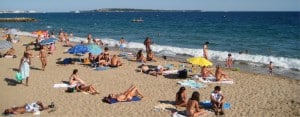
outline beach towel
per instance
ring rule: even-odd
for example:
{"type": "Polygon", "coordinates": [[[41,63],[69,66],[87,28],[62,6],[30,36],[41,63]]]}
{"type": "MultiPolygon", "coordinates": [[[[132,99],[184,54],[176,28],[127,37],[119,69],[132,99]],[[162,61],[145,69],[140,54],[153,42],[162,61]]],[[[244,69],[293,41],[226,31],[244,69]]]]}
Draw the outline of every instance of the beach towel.
{"type": "Polygon", "coordinates": [[[112,67],[106,66],[102,66],[100,67],[93,68],[97,71],[101,71],[110,69],[112,67]]]}
{"type": "Polygon", "coordinates": [[[206,85],[204,84],[199,83],[193,80],[185,80],[181,81],[176,82],[181,85],[181,86],[195,88],[199,88],[206,87],[206,85]]]}
{"type": "Polygon", "coordinates": [[[176,110],[176,107],[175,106],[171,104],[170,104],[163,103],[159,104],[155,106],[154,107],[154,111],[167,111],[167,109],[171,109],[176,110]]]}
{"type": "Polygon", "coordinates": [[[54,84],[54,86],[52,87],[57,88],[71,88],[77,86],[75,85],[71,85],[63,83],[64,84],[54,84]]]}
{"type": "Polygon", "coordinates": [[[209,77],[206,77],[205,81],[202,77],[199,77],[198,79],[199,81],[205,83],[216,83],[229,84],[233,84],[234,83],[233,80],[227,80],[219,81],[217,82],[215,77],[213,76],[209,77]]]}
{"type": "Polygon", "coordinates": [[[72,64],[72,58],[65,58],[62,62],[62,64],[72,64]]]}
{"type": "Polygon", "coordinates": [[[176,74],[178,73],[178,70],[166,70],[168,71],[163,71],[163,75],[176,74]]]}
{"type": "MultiPolygon", "coordinates": [[[[118,103],[118,101],[117,100],[112,98],[108,98],[108,102],[106,103],[113,104],[118,103]]],[[[126,102],[139,101],[141,100],[141,98],[137,96],[135,96],[131,99],[133,100],[127,101],[126,102]]]]}
{"type": "MultiPolygon", "coordinates": [[[[212,103],[208,100],[204,100],[206,101],[203,101],[199,103],[202,107],[207,108],[212,108],[212,103]]],[[[225,102],[223,105],[223,108],[226,110],[231,108],[231,104],[229,102],[225,102]]]]}

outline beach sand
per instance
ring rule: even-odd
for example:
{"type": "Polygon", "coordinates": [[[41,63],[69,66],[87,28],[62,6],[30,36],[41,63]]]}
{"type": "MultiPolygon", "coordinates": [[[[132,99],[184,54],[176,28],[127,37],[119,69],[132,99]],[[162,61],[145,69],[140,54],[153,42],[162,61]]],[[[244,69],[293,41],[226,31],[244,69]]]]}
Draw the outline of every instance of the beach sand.
{"type": "MultiPolygon", "coordinates": [[[[136,70],[140,64],[139,63],[122,59],[124,65],[120,67],[103,71],[95,71],[90,67],[78,64],[64,66],[56,64],[57,59],[70,57],[75,58],[76,56],[63,52],[69,48],[62,47],[62,43],[56,43],[56,50],[53,55],[48,56],[48,64],[45,71],[41,71],[41,63],[38,57],[38,51],[33,51],[34,55],[30,73],[29,86],[27,87],[21,84],[14,86],[8,85],[8,79],[15,79],[16,68],[18,70],[19,63],[25,48],[24,44],[34,40],[35,38],[20,36],[21,42],[15,43],[14,47],[17,51],[17,58],[0,58],[0,76],[2,80],[0,83],[0,105],[0,110],[3,112],[5,108],[9,108],[15,105],[19,106],[36,101],[41,101],[47,104],[54,102],[57,108],[55,112],[42,111],[40,116],[55,116],[62,117],[66,116],[85,117],[89,116],[93,117],[100,116],[110,117],[125,116],[166,117],[172,116],[170,111],[154,111],[154,106],[163,103],[167,103],[174,100],[175,94],[180,87],[176,82],[184,79],[174,78],[166,78],[162,76],[157,77],[137,72],[136,70]],[[53,84],[60,83],[64,81],[68,81],[73,69],[78,69],[79,76],[89,84],[94,84],[100,94],[96,95],[85,94],[81,92],[69,93],[64,92],[65,88],[53,88],[53,84]],[[146,97],[140,101],[136,102],[125,102],[113,104],[102,103],[102,98],[111,93],[120,93],[127,89],[130,85],[136,85],[146,97]]],[[[232,71],[228,69],[224,71],[234,80],[234,84],[209,84],[206,88],[195,89],[187,88],[188,97],[190,97],[193,91],[200,91],[200,101],[209,100],[210,93],[216,85],[220,85],[227,101],[231,104],[231,108],[225,111],[226,116],[233,117],[249,116],[252,117],[265,117],[274,116],[283,117],[300,116],[300,81],[289,78],[250,73],[239,71],[232,71]]],[[[165,64],[160,58],[158,62],[150,62],[146,64],[154,65],[165,64]]],[[[117,51],[110,51],[111,55],[120,53],[117,51]]],[[[168,61],[168,63],[181,64],[175,61],[168,61]]],[[[21,116],[33,116],[28,113],[21,116]]],[[[178,110],[184,110],[184,108],[178,108],[178,110]]],[[[208,116],[215,116],[213,113],[208,116]]]]}

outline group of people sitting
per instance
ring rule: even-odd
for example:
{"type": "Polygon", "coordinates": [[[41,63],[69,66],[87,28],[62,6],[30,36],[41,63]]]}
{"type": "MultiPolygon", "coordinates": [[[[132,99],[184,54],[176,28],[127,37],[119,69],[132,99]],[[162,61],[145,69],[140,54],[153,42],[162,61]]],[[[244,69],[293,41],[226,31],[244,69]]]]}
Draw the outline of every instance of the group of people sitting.
{"type": "Polygon", "coordinates": [[[115,67],[122,66],[122,63],[120,59],[117,55],[114,55],[110,58],[108,50],[109,50],[106,46],[104,49],[104,52],[97,56],[92,55],[92,53],[89,53],[89,54],[88,58],[91,63],[91,64],[93,67],[100,66],[106,66],[115,67]]]}
{"type": "Polygon", "coordinates": [[[100,93],[96,90],[96,89],[94,85],[88,85],[81,79],[80,78],[78,74],[78,70],[76,69],[74,69],[72,74],[71,75],[69,79],[69,85],[75,88],[76,90],[76,91],[80,92],[81,91],[87,92],[93,95],[98,94],[100,93]]]}
{"type": "Polygon", "coordinates": [[[228,75],[224,73],[221,69],[219,65],[216,66],[215,74],[205,66],[204,65],[201,69],[201,75],[204,80],[208,77],[213,76],[215,76],[216,80],[216,81],[229,80],[233,80],[229,78],[228,79],[228,75]]]}
{"type": "Polygon", "coordinates": [[[157,61],[155,57],[154,56],[154,52],[150,49],[151,50],[147,51],[147,55],[148,56],[144,57],[143,52],[142,50],[139,50],[136,56],[136,60],[137,62],[141,62],[146,63],[147,61],[151,61],[156,62],[157,61]]]}
{"type": "MultiPolygon", "coordinates": [[[[181,87],[177,93],[176,92],[175,105],[177,107],[186,107],[186,112],[187,116],[192,117],[197,117],[206,113],[199,105],[200,99],[199,100],[200,94],[198,91],[193,92],[191,98],[187,99],[187,96],[185,87],[181,87]]],[[[216,115],[222,115],[224,114],[223,107],[225,97],[224,96],[221,91],[221,87],[219,86],[215,86],[214,91],[211,92],[210,99],[211,103],[216,115]]]]}

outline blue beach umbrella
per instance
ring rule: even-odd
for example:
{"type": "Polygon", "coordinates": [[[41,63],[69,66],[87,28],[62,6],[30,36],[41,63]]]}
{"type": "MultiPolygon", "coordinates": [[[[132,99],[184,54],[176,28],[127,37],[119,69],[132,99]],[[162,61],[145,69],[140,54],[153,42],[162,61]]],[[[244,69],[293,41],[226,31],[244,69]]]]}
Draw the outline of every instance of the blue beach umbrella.
{"type": "Polygon", "coordinates": [[[88,49],[89,52],[94,55],[98,55],[101,54],[102,50],[98,45],[94,44],[89,44],[91,45],[87,45],[88,49]]]}
{"type": "Polygon", "coordinates": [[[50,39],[45,39],[40,42],[41,45],[45,45],[54,43],[59,39],[53,38],[48,38],[50,39]]]}
{"type": "Polygon", "coordinates": [[[0,50],[5,50],[11,48],[12,48],[12,43],[8,41],[4,40],[1,40],[0,43],[0,50]]]}
{"type": "Polygon", "coordinates": [[[74,46],[68,50],[68,53],[73,54],[86,54],[84,53],[88,52],[88,50],[89,50],[87,46],[80,44],[75,46],[74,46]]]}

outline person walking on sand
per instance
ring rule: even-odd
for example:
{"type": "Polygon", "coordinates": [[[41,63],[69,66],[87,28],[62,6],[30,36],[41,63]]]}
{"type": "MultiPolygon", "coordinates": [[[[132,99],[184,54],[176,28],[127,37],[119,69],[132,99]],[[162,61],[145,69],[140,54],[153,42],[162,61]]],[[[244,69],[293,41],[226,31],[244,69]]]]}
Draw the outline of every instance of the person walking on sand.
{"type": "Polygon", "coordinates": [[[203,46],[203,57],[208,60],[208,46],[209,42],[205,42],[205,44],[203,46]]]}
{"type": "Polygon", "coordinates": [[[231,68],[233,63],[233,58],[232,60],[231,54],[228,54],[228,56],[226,60],[226,66],[229,68],[231,68]]]}
{"type": "Polygon", "coordinates": [[[146,53],[148,53],[151,49],[150,45],[153,43],[151,39],[152,38],[146,37],[145,41],[144,42],[145,47],[146,49],[146,53]]]}
{"type": "Polygon", "coordinates": [[[39,55],[42,65],[42,70],[44,71],[47,64],[47,50],[46,46],[42,46],[42,50],[41,48],[39,55]]]}
{"type": "Polygon", "coordinates": [[[125,48],[125,40],[122,36],[119,42],[120,46],[119,50],[120,48],[120,52],[121,50],[123,52],[125,48]]]}
{"type": "Polygon", "coordinates": [[[273,67],[272,62],[271,60],[268,66],[269,70],[269,74],[272,75],[273,73],[273,67]]]}
{"type": "Polygon", "coordinates": [[[26,86],[28,86],[29,75],[30,71],[31,60],[29,55],[28,53],[24,53],[22,59],[21,57],[19,68],[19,72],[21,73],[22,79],[26,79],[26,86]]]}

